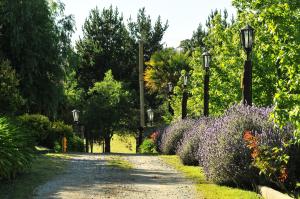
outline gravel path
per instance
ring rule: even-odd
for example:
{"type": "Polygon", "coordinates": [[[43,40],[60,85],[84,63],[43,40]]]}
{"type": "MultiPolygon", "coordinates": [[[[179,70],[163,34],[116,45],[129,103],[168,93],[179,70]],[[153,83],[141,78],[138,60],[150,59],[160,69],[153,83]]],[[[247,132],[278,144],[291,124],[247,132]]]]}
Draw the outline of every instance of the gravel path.
{"type": "Polygon", "coordinates": [[[194,187],[191,182],[187,180],[179,173],[167,165],[157,156],[119,154],[117,155],[130,162],[134,165],[134,168],[126,171],[118,168],[107,165],[105,159],[109,156],[103,155],[76,155],[70,160],[71,162],[70,166],[64,174],[45,184],[38,187],[35,192],[35,199],[44,199],[49,198],[54,199],[58,198],[69,199],[104,199],[108,198],[112,199],[161,199],[165,198],[172,199],[190,199],[194,198],[196,192],[194,187]]]}

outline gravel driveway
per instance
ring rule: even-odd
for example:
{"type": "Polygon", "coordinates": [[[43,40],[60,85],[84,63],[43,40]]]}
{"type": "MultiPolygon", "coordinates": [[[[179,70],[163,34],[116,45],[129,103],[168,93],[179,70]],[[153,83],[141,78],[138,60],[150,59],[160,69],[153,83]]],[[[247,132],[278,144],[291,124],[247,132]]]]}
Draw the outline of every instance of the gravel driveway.
{"type": "Polygon", "coordinates": [[[179,173],[167,165],[157,156],[118,154],[121,158],[131,162],[134,166],[134,168],[129,170],[124,170],[107,165],[105,160],[108,156],[100,154],[102,155],[74,155],[70,161],[70,166],[63,175],[57,177],[51,181],[38,187],[35,192],[35,199],[42,199],[50,198],[54,199],[58,198],[69,199],[96,199],[100,198],[131,199],[161,199],[165,198],[172,199],[190,199],[195,198],[196,190],[190,181],[186,179],[179,173]]]}

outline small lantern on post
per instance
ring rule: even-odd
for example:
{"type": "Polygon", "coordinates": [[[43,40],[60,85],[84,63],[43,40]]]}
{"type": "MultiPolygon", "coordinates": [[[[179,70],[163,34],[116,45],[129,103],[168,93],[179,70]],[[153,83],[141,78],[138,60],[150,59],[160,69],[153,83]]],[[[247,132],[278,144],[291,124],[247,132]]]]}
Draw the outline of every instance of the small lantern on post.
{"type": "Polygon", "coordinates": [[[168,82],[168,92],[170,96],[171,92],[172,94],[173,88],[172,82],[168,82]]]}
{"type": "Polygon", "coordinates": [[[211,54],[209,52],[205,52],[202,54],[203,58],[203,64],[205,72],[204,77],[204,116],[206,116],[206,118],[209,114],[209,70],[211,59],[211,54]]]}
{"type": "Polygon", "coordinates": [[[249,25],[248,25],[243,28],[242,28],[240,33],[241,39],[241,43],[246,53],[247,53],[247,60],[249,60],[249,56],[248,55],[251,53],[254,42],[254,29],[249,25]]]}
{"type": "Polygon", "coordinates": [[[154,117],[154,113],[152,109],[151,108],[147,110],[147,112],[148,118],[150,122],[150,126],[152,126],[154,117]]]}
{"type": "Polygon", "coordinates": [[[246,27],[242,28],[240,32],[241,44],[245,51],[247,55],[247,60],[245,61],[244,68],[244,73],[242,83],[243,81],[243,103],[246,105],[252,105],[252,63],[250,57],[254,43],[254,30],[250,25],[246,25],[246,27]]]}
{"type": "Polygon", "coordinates": [[[73,119],[75,123],[78,123],[79,121],[79,115],[80,111],[75,109],[72,111],[73,117],[73,119]]]}

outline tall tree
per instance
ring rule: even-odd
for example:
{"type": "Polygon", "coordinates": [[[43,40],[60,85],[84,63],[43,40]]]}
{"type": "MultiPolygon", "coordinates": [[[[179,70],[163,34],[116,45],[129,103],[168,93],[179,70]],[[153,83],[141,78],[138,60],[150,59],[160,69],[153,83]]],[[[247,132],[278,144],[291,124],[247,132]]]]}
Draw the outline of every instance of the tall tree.
{"type": "Polygon", "coordinates": [[[152,54],[157,51],[161,50],[163,47],[162,39],[166,30],[167,30],[168,26],[168,21],[166,21],[163,25],[163,23],[160,16],[158,16],[153,27],[152,22],[150,15],[147,15],[146,12],[145,8],[141,8],[138,12],[136,21],[133,21],[130,17],[128,25],[130,33],[131,38],[133,38],[136,44],[136,50],[137,48],[138,40],[143,40],[144,44],[144,59],[145,61],[149,61],[152,54]]]}
{"type": "Polygon", "coordinates": [[[130,112],[128,107],[132,106],[131,105],[130,94],[124,87],[121,82],[115,80],[110,69],[105,75],[104,79],[100,82],[96,82],[93,87],[89,89],[88,95],[88,99],[86,103],[86,108],[84,116],[85,123],[88,131],[89,131],[91,141],[96,140],[105,140],[105,152],[110,152],[110,141],[112,137],[114,132],[128,126],[130,112]]]}
{"type": "Polygon", "coordinates": [[[72,17],[63,16],[63,5],[52,1],[51,5],[45,0],[29,0],[25,1],[17,0],[2,0],[0,6],[0,20],[1,28],[0,47],[2,51],[2,56],[10,61],[12,66],[16,71],[20,79],[20,91],[25,100],[25,104],[24,111],[34,113],[42,113],[51,116],[55,115],[58,105],[62,95],[62,88],[63,72],[66,55],[66,50],[69,46],[70,36],[73,31],[73,21],[72,17]]]}
{"type": "Polygon", "coordinates": [[[132,70],[129,66],[130,60],[130,49],[129,34],[123,22],[123,18],[118,11],[118,9],[111,6],[107,9],[105,8],[100,12],[97,7],[91,10],[89,16],[86,20],[83,27],[83,38],[79,40],[76,44],[77,51],[80,58],[80,63],[77,75],[80,86],[87,90],[92,87],[94,83],[103,80],[105,72],[111,69],[114,75],[117,80],[128,77],[132,70]]]}

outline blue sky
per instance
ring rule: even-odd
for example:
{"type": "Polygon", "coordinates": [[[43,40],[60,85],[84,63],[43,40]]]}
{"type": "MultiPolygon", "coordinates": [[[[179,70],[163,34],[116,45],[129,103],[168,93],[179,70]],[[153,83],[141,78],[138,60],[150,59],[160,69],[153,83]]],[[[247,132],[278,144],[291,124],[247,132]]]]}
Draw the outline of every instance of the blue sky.
{"type": "Polygon", "coordinates": [[[231,0],[61,0],[65,5],[65,14],[72,14],[75,16],[76,26],[77,30],[73,37],[73,41],[77,39],[82,33],[82,26],[89,13],[89,11],[97,6],[101,11],[103,7],[107,8],[111,5],[114,7],[118,7],[120,13],[123,13],[124,19],[128,19],[130,16],[135,20],[139,8],[146,7],[146,13],[150,15],[154,23],[156,18],[160,15],[163,21],[169,20],[169,27],[163,39],[168,47],[177,47],[181,40],[187,39],[191,37],[193,32],[197,28],[199,23],[205,24],[207,17],[212,9],[227,9],[230,16],[236,12],[231,4],[231,0]]]}

